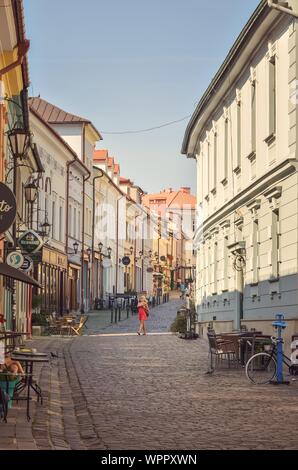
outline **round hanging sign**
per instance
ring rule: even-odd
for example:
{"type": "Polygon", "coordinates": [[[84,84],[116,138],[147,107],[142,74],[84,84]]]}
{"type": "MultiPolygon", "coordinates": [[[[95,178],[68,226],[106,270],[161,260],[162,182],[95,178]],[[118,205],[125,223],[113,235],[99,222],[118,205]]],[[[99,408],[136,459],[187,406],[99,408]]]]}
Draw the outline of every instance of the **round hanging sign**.
{"type": "Polygon", "coordinates": [[[7,264],[12,267],[16,269],[17,269],[21,268],[24,262],[24,256],[19,252],[12,252],[8,254],[6,261],[7,264]]]}
{"type": "Polygon", "coordinates": [[[126,256],[122,258],[122,263],[124,266],[128,266],[130,263],[130,258],[127,256],[126,256]]]}
{"type": "Polygon", "coordinates": [[[0,182],[0,233],[6,232],[11,226],[14,222],[16,217],[17,212],[16,201],[15,197],[12,191],[4,184],[0,182]]]}
{"type": "Polygon", "coordinates": [[[33,260],[28,256],[24,256],[24,261],[22,267],[21,265],[21,269],[25,272],[30,272],[33,267],[33,260]]]}

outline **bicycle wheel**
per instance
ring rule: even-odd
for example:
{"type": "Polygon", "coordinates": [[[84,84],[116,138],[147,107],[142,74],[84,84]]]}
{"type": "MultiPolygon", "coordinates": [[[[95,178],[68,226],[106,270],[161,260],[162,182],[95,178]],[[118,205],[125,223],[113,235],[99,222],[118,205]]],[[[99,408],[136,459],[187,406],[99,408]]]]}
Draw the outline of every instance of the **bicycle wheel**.
{"type": "Polygon", "coordinates": [[[276,370],[277,368],[275,359],[269,354],[263,352],[253,355],[247,362],[245,371],[247,377],[252,383],[260,385],[269,383],[276,375],[276,370]]]}

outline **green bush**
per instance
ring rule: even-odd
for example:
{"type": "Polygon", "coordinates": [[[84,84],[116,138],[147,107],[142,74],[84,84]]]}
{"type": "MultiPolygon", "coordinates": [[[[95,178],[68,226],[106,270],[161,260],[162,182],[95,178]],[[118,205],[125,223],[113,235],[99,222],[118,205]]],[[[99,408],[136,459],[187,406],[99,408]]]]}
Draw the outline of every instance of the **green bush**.
{"type": "Polygon", "coordinates": [[[171,326],[171,332],[175,333],[186,334],[187,328],[187,320],[185,316],[183,315],[177,315],[176,319],[174,321],[171,326]]]}
{"type": "Polygon", "coordinates": [[[35,310],[41,305],[42,301],[42,296],[40,295],[34,295],[32,299],[32,309],[35,310]]]}
{"type": "Polygon", "coordinates": [[[48,324],[48,321],[45,313],[37,313],[33,312],[32,315],[32,325],[45,326],[49,325],[48,324]]]}

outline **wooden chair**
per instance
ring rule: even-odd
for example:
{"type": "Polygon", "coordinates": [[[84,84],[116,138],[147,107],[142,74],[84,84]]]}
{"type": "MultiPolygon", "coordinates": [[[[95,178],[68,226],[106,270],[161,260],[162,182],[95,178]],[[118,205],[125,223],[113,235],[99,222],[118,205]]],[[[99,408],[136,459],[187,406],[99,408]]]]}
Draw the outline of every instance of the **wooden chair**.
{"type": "Polygon", "coordinates": [[[71,333],[79,336],[80,334],[81,336],[82,331],[86,324],[88,320],[88,316],[81,316],[80,320],[78,324],[70,327],[70,329],[71,333]]]}
{"type": "Polygon", "coordinates": [[[223,338],[219,335],[215,335],[212,331],[207,333],[209,345],[210,363],[210,367],[209,372],[213,372],[222,362],[225,358],[228,362],[229,369],[231,365],[231,360],[234,364],[238,364],[238,353],[236,350],[234,341],[227,340],[223,338]],[[213,358],[215,358],[215,363],[213,363],[213,358]]]}

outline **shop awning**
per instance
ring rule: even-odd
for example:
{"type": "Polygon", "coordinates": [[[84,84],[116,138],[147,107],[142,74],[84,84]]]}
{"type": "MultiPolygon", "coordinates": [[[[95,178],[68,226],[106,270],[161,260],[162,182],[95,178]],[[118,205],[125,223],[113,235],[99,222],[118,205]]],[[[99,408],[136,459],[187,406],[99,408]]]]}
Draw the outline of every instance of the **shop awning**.
{"type": "Polygon", "coordinates": [[[41,286],[38,282],[22,271],[14,268],[10,266],[5,263],[0,263],[0,276],[2,276],[10,278],[36,287],[41,288],[41,286]]]}
{"type": "Polygon", "coordinates": [[[160,277],[164,277],[164,274],[157,272],[153,272],[153,275],[156,276],[160,277]]]}

